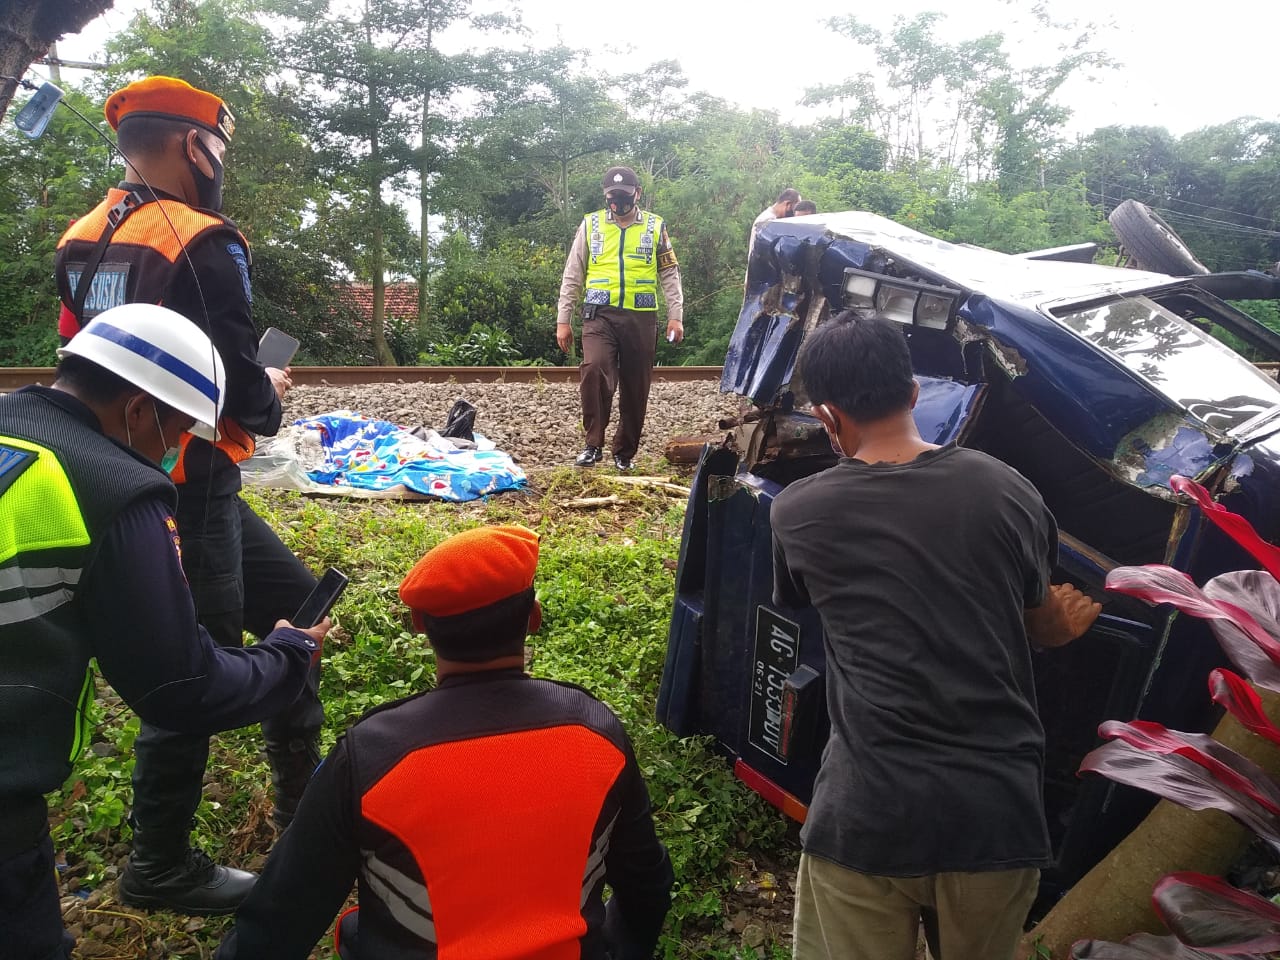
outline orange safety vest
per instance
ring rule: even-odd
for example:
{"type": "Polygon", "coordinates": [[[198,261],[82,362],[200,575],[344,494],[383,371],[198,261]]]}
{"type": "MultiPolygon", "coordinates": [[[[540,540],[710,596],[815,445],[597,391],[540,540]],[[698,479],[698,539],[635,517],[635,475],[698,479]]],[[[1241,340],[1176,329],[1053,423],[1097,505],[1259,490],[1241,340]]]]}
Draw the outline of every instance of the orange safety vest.
{"type": "MultiPolygon", "coordinates": [[[[194,208],[180,201],[164,198],[146,198],[114,187],[96,208],[73,223],[58,242],[56,271],[59,295],[75,329],[101,312],[126,303],[141,302],[163,305],[169,290],[187,268],[183,252],[210,231],[229,228],[238,235],[246,252],[249,244],[231,221],[213,212],[194,208]],[[108,243],[93,273],[80,316],[75,313],[80,279],[106,231],[112,230],[108,243]]],[[[225,417],[218,422],[219,440],[214,444],[236,464],[252,456],[256,446],[254,437],[236,423],[225,417]]],[[[176,484],[185,482],[185,454],[192,435],[184,434],[180,444],[181,454],[171,476],[176,484]]]]}

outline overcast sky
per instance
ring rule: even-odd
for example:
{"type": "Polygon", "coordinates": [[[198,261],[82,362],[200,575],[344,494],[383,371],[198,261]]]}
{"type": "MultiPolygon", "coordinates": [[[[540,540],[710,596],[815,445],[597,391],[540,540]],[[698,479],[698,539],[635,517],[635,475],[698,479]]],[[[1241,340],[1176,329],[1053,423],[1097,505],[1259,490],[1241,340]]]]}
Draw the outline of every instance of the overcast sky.
{"type": "MultiPolygon", "coordinates": [[[[1053,62],[1058,52],[1028,14],[1030,0],[965,0],[964,5],[933,0],[899,0],[883,6],[826,0],[807,5],[763,0],[649,0],[628,10],[593,0],[527,0],[518,6],[535,47],[557,42],[598,51],[599,68],[635,70],[660,59],[678,59],[694,90],[703,90],[745,107],[772,109],[801,121],[814,115],[796,106],[806,87],[837,82],[873,65],[866,50],[829,32],[822,18],[853,11],[877,26],[890,27],[893,15],[940,9],[948,14],[939,32],[952,41],[998,30],[1007,33],[1010,51],[1028,65],[1053,62]]],[[[1059,100],[1074,110],[1071,132],[1085,132],[1107,124],[1163,125],[1176,134],[1247,115],[1280,120],[1280,69],[1275,65],[1280,37],[1280,3],[1275,0],[1219,0],[1205,5],[1173,0],[1044,0],[1052,17],[1104,23],[1095,42],[1119,65],[1091,82],[1072,82],[1063,88],[1059,100]]],[[[144,0],[116,0],[116,7],[58,46],[62,57],[88,60],[100,47],[103,40],[124,27],[133,12],[148,5],[144,0]]],[[[513,5],[495,0],[476,0],[476,9],[505,10],[513,5]]],[[[486,42],[454,35],[453,44],[486,42]]]]}

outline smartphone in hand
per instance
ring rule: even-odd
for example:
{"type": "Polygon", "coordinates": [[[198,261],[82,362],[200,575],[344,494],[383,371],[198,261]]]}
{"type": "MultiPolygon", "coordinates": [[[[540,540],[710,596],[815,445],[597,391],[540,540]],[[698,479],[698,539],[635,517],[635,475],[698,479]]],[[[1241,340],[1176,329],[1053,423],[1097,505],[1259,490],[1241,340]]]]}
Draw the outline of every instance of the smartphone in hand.
{"type": "Polygon", "coordinates": [[[265,367],[271,367],[283,370],[288,367],[300,344],[299,340],[274,327],[268,327],[261,338],[258,348],[258,361],[265,367]]]}
{"type": "Polygon", "coordinates": [[[296,628],[305,629],[315,626],[325,618],[346,587],[349,581],[348,577],[335,568],[330,567],[290,621],[296,628]]]}

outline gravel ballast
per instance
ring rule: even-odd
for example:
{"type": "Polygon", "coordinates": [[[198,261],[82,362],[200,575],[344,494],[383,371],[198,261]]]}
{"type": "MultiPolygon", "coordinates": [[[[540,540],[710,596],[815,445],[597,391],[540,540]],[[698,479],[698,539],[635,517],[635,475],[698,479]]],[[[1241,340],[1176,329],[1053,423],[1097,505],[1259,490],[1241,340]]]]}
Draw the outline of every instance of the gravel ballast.
{"type": "MultiPolygon", "coordinates": [[[[581,425],[581,409],[577,383],[381,383],[352,386],[297,386],[285,398],[283,423],[339,410],[349,410],[411,428],[421,425],[440,430],[455,400],[465,399],[477,407],[475,430],[494,442],[527,470],[570,465],[584,443],[581,425]]],[[[741,402],[736,396],[720,393],[717,381],[681,382],[655,381],[651,389],[644,434],[637,458],[641,463],[660,460],[667,441],[674,436],[715,435],[720,418],[737,415],[741,402]]],[[[616,401],[605,443],[606,464],[617,414],[616,401]]]]}

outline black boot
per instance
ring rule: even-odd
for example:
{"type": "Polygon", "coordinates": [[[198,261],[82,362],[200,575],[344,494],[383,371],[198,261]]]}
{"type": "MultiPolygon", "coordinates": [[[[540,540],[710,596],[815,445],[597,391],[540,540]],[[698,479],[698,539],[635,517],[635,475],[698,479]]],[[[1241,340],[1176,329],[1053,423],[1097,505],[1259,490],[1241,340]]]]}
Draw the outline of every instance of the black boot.
{"type": "Polygon", "coordinates": [[[318,741],[315,736],[295,738],[286,742],[267,741],[266,747],[274,792],[274,803],[271,819],[277,830],[282,832],[292,822],[306,786],[321,760],[318,741]]]}
{"type": "Polygon", "coordinates": [[[163,909],[186,915],[207,916],[233,913],[248,895],[257,880],[257,874],[216,864],[202,851],[189,845],[187,832],[169,830],[158,833],[135,828],[132,852],[118,882],[119,899],[126,905],[150,909],[163,909]]]}

